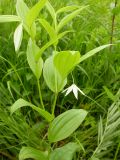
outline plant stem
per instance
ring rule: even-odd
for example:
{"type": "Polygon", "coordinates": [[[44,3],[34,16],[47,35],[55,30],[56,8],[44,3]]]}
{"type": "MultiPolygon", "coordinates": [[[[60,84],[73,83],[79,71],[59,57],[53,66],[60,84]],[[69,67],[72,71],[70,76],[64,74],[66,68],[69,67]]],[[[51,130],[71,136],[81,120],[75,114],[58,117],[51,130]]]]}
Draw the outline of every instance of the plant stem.
{"type": "Polygon", "coordinates": [[[40,103],[43,109],[45,109],[44,106],[42,98],[41,90],[40,86],[39,79],[37,79],[38,88],[40,100],[40,103]]]}
{"type": "Polygon", "coordinates": [[[56,103],[58,94],[56,93],[55,92],[55,96],[52,108],[52,115],[54,115],[56,103]]]}
{"type": "MultiPolygon", "coordinates": [[[[0,58],[8,63],[12,68],[14,72],[18,78],[21,84],[21,85],[23,88],[25,92],[26,93],[27,93],[26,88],[25,88],[21,78],[18,73],[15,67],[11,62],[4,58],[5,57],[0,56],[0,58]]],[[[26,96],[29,101],[31,100],[29,98],[27,94],[26,96]]]]}
{"type": "Polygon", "coordinates": [[[0,151],[0,157],[3,156],[9,159],[10,160],[17,160],[15,159],[17,158],[13,157],[7,153],[5,152],[0,151]]]}
{"type": "Polygon", "coordinates": [[[120,142],[118,145],[115,153],[114,160],[117,160],[117,156],[119,151],[120,146],[120,142]]]}
{"type": "MultiPolygon", "coordinates": [[[[116,15],[114,14],[113,13],[112,20],[112,24],[111,31],[110,44],[113,44],[113,40],[114,32],[115,23],[115,19],[116,15]]],[[[115,9],[117,5],[117,0],[115,0],[115,9]]],[[[112,45],[110,45],[110,53],[112,49],[112,45]]]]}

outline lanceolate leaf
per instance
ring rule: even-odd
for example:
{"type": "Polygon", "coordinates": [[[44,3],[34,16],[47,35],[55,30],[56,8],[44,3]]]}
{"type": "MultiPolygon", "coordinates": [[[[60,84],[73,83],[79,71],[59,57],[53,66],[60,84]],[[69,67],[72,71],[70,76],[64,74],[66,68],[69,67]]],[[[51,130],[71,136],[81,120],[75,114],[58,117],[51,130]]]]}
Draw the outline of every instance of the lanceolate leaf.
{"type": "Polygon", "coordinates": [[[80,59],[80,53],[77,51],[63,51],[59,52],[56,56],[55,54],[54,60],[54,64],[57,70],[60,74],[63,80],[64,79],[67,77],[67,76],[78,63],[79,63],[80,59]]]}
{"type": "Polygon", "coordinates": [[[18,21],[19,22],[21,20],[18,16],[14,15],[0,15],[0,23],[11,22],[17,22],[18,21]]]}
{"type": "Polygon", "coordinates": [[[31,147],[22,147],[22,149],[20,151],[19,156],[19,160],[24,160],[30,158],[34,159],[35,160],[48,160],[48,154],[45,152],[43,152],[39,150],[35,149],[31,147]]]}
{"type": "Polygon", "coordinates": [[[59,9],[56,13],[59,14],[59,13],[72,11],[81,7],[76,5],[72,5],[70,6],[64,7],[59,9]]]}
{"type": "Polygon", "coordinates": [[[30,38],[29,40],[27,50],[27,60],[28,62],[30,67],[37,79],[39,79],[41,75],[43,66],[43,61],[41,57],[37,60],[35,58],[36,54],[39,53],[40,49],[39,48],[35,43],[36,42],[33,42],[30,38]]]}
{"type": "Polygon", "coordinates": [[[51,122],[48,133],[48,138],[50,142],[56,142],[64,139],[68,137],[78,128],[85,118],[87,114],[87,112],[85,110],[81,109],[72,109],[70,110],[69,110],[63,113],[57,117],[51,122]]]}
{"type": "Polygon", "coordinates": [[[29,8],[28,7],[23,0],[17,0],[16,7],[17,14],[21,19],[21,20],[23,23],[23,25],[25,29],[32,38],[34,39],[34,38],[36,34],[36,26],[34,22],[30,28],[27,24],[26,17],[29,11],[29,8]]]}
{"type": "Polygon", "coordinates": [[[41,0],[31,8],[28,12],[26,16],[26,17],[27,24],[30,28],[31,26],[39,14],[40,11],[44,6],[47,0],[41,0]]]}
{"type": "Polygon", "coordinates": [[[56,18],[56,14],[54,9],[50,3],[51,2],[47,1],[46,6],[46,7],[50,14],[53,20],[54,24],[55,24],[56,18]]]}
{"type": "Polygon", "coordinates": [[[74,143],[69,143],[64,146],[56,149],[52,152],[50,156],[50,160],[72,160],[75,153],[75,152],[80,150],[80,146],[78,144],[74,143]]]}
{"type": "Polygon", "coordinates": [[[72,31],[66,31],[62,33],[61,33],[57,36],[58,37],[51,40],[42,47],[39,52],[36,56],[36,60],[39,59],[39,58],[43,53],[46,49],[55,43],[60,39],[66,35],[68,33],[72,31]]]}
{"type": "Polygon", "coordinates": [[[57,36],[53,27],[44,19],[39,19],[39,21],[45,29],[49,35],[51,39],[57,39],[57,36]]]}
{"type": "Polygon", "coordinates": [[[85,54],[86,55],[81,56],[80,61],[81,62],[92,56],[98,52],[110,46],[112,44],[106,44],[108,45],[104,45],[96,48],[92,50],[85,54]]]}
{"type": "Polygon", "coordinates": [[[78,9],[64,17],[60,22],[58,25],[57,29],[57,33],[58,32],[70,21],[79,14],[82,10],[86,8],[86,6],[81,7],[80,9],[78,9]]]}
{"type": "Polygon", "coordinates": [[[29,102],[25,101],[27,100],[22,99],[18,99],[11,107],[11,111],[10,109],[11,113],[12,114],[20,108],[25,106],[29,106],[30,107],[36,111],[49,122],[53,120],[54,117],[49,113],[46,111],[37,107],[29,102]]]}
{"type": "Polygon", "coordinates": [[[25,22],[26,20],[26,16],[29,10],[28,6],[27,6],[23,0],[17,0],[16,6],[16,10],[18,15],[21,19],[21,20],[25,22]]]}
{"type": "Polygon", "coordinates": [[[19,52],[19,49],[21,45],[23,34],[23,27],[21,23],[16,29],[14,35],[14,44],[16,53],[18,50],[19,52]]]}

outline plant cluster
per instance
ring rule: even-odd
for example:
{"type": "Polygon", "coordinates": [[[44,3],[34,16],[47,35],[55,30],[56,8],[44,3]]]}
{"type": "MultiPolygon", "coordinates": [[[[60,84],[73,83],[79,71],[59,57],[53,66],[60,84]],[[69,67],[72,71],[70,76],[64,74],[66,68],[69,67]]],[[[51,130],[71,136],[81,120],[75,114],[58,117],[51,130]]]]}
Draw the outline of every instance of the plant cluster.
{"type": "Polygon", "coordinates": [[[113,18],[111,35],[109,43],[102,45],[95,38],[95,34],[105,32],[101,26],[98,30],[94,25],[90,35],[87,31],[91,26],[91,21],[86,24],[84,18],[89,13],[93,14],[88,4],[80,4],[76,0],[76,4],[70,4],[63,7],[63,3],[45,0],[33,1],[30,8],[23,0],[17,0],[16,5],[16,11],[17,15],[0,15],[0,25],[14,24],[12,27],[13,31],[9,38],[13,37],[13,42],[7,40],[1,35],[3,45],[7,42],[7,50],[2,44],[0,47],[2,49],[0,55],[1,62],[0,103],[0,154],[3,158],[24,160],[25,159],[46,160],[81,160],[79,159],[99,160],[112,159],[117,160],[120,145],[119,141],[120,125],[120,115],[119,108],[120,104],[119,75],[120,68],[117,57],[113,60],[117,62],[114,68],[112,64],[113,55],[108,58],[108,53],[102,57],[100,54],[92,58],[92,56],[106,48],[106,51],[111,53],[114,47],[113,43],[114,25],[115,17],[119,12],[116,2],[112,10],[113,18]],[[108,82],[110,86],[113,84],[114,95],[107,87],[108,82]],[[56,5],[61,4],[55,10],[52,4],[56,5]],[[80,21],[84,22],[81,27],[79,34],[80,21]],[[79,103],[79,97],[78,92],[82,96],[79,103]],[[10,54],[3,55],[4,52],[10,52],[10,54]],[[101,93],[101,85],[105,91],[101,93]],[[85,87],[84,92],[79,86],[85,87]],[[89,44],[87,40],[91,40],[89,44]],[[82,14],[82,21],[80,16],[82,14]],[[114,77],[112,80],[110,77],[114,77]]]}

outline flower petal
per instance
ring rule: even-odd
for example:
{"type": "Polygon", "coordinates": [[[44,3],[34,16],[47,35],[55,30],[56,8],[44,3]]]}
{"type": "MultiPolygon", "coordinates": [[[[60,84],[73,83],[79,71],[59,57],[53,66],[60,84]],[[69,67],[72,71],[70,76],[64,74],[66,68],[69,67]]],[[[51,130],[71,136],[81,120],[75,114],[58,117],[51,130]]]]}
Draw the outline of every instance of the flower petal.
{"type": "Polygon", "coordinates": [[[76,86],[73,88],[73,92],[76,99],[78,99],[78,90],[76,86]]]}
{"type": "Polygon", "coordinates": [[[66,94],[64,95],[66,96],[73,90],[71,85],[67,90],[66,94]]]}

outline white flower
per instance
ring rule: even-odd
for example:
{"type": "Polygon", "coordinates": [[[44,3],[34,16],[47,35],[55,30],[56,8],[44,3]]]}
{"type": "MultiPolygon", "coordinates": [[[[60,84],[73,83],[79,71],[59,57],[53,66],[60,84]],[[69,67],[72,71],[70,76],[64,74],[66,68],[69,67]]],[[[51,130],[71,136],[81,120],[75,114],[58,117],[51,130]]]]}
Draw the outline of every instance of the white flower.
{"type": "Polygon", "coordinates": [[[84,91],[82,91],[74,84],[72,84],[72,85],[64,90],[63,93],[66,92],[65,96],[67,96],[70,92],[74,92],[73,93],[76,99],[78,99],[78,92],[79,92],[83,95],[85,96],[86,95],[82,92],[84,91]]]}
{"type": "Polygon", "coordinates": [[[114,9],[115,7],[115,3],[111,2],[113,3],[110,3],[110,9],[114,9]]]}

